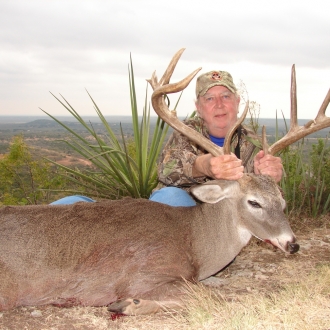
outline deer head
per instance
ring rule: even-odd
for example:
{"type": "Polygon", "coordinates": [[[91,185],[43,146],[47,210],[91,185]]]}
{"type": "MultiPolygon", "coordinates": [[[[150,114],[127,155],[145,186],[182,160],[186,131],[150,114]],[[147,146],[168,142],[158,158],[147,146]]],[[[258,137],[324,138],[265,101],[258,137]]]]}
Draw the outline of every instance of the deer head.
{"type": "MultiPolygon", "coordinates": [[[[170,111],[165,102],[164,95],[178,92],[184,90],[195,76],[202,68],[198,68],[184,79],[176,83],[169,83],[175,68],[185,48],[182,48],[174,55],[168,67],[159,82],[155,72],[152,75],[151,79],[147,80],[150,84],[154,91],[152,95],[152,104],[155,111],[163,120],[173,128],[189,138],[189,139],[202,147],[214,156],[230,153],[230,145],[231,139],[238,126],[243,122],[248,111],[249,104],[247,102],[242,115],[237,121],[234,126],[227,134],[223,148],[216,145],[211,141],[192,129],[188,127],[177,118],[175,111],[170,111]]],[[[297,122],[297,109],[296,80],[295,67],[293,64],[291,78],[291,104],[290,129],[286,135],[269,147],[266,139],[265,126],[262,131],[263,151],[268,154],[274,155],[288,146],[310,134],[330,126],[330,118],[325,115],[325,112],[330,100],[330,88],[321,106],[315,119],[310,121],[303,126],[299,126],[297,122]]]]}

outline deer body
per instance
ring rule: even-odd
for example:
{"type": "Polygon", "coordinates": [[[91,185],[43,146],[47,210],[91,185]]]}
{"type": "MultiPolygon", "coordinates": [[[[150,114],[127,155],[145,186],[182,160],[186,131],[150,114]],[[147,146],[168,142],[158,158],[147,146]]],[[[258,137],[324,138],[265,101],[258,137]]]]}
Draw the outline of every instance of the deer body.
{"type": "Polygon", "coordinates": [[[0,209],[0,309],[7,309],[23,305],[41,305],[46,304],[103,306],[113,302],[109,309],[129,314],[156,312],[161,306],[172,307],[182,304],[180,288],[184,283],[184,279],[192,282],[204,279],[216,273],[232,261],[253,235],[270,242],[287,252],[296,252],[298,244],[294,244],[295,238],[283,213],[284,202],[276,185],[269,177],[247,175],[238,182],[215,181],[196,187],[193,192],[199,199],[211,202],[191,207],[173,207],[146,200],[127,199],[96,203],[81,203],[63,206],[40,206],[6,207],[0,209]],[[260,208],[250,205],[248,199],[259,204],[260,208]]]}

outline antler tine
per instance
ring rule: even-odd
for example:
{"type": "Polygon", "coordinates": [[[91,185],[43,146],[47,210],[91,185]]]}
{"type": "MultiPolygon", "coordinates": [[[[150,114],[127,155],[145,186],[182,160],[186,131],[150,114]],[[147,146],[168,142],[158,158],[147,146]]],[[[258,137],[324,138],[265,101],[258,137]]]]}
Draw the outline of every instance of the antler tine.
{"type": "Polygon", "coordinates": [[[239,126],[241,125],[245,118],[247,114],[249,107],[249,101],[247,101],[243,112],[240,118],[237,120],[235,124],[227,134],[225,140],[225,142],[223,148],[224,154],[230,154],[231,152],[230,148],[231,144],[231,140],[233,135],[239,126]]]}
{"type": "Polygon", "coordinates": [[[295,67],[294,64],[292,68],[291,85],[291,109],[290,130],[285,136],[268,148],[269,154],[274,155],[288,146],[310,134],[330,126],[330,118],[325,115],[326,109],[329,104],[330,100],[330,89],[328,92],[321,106],[315,119],[310,121],[303,126],[299,126],[297,122],[297,109],[296,86],[296,82],[295,67]]]}
{"type": "MultiPolygon", "coordinates": [[[[297,106],[297,92],[296,77],[295,64],[292,65],[291,73],[291,77],[290,100],[291,104],[290,113],[290,127],[289,132],[285,135],[288,136],[294,132],[298,127],[297,106]]],[[[278,151],[273,151],[276,149],[277,145],[278,144],[279,151],[285,148],[283,143],[283,148],[281,143],[277,142],[284,141],[284,139],[283,138],[278,141],[275,143],[270,147],[268,145],[266,135],[266,129],[264,125],[262,128],[262,147],[265,154],[269,154],[273,155],[278,151]]]]}
{"type": "Polygon", "coordinates": [[[155,87],[156,89],[158,85],[158,80],[156,75],[156,71],[155,70],[152,74],[151,78],[150,79],[146,79],[146,80],[151,86],[154,91],[155,87]]]}
{"type": "Polygon", "coordinates": [[[187,77],[176,83],[161,85],[159,82],[159,87],[155,87],[152,97],[152,99],[157,96],[160,95],[175,93],[183,90],[188,86],[191,81],[201,69],[202,68],[198,68],[190,74],[187,77]]]}
{"type": "Polygon", "coordinates": [[[156,71],[153,72],[151,79],[147,79],[147,80],[153,89],[154,90],[159,87],[165,85],[169,84],[170,79],[178,62],[181,57],[182,53],[184,52],[185,48],[182,48],[174,55],[172,59],[162,77],[159,82],[156,75],[156,71]]]}
{"type": "Polygon", "coordinates": [[[291,73],[291,91],[290,95],[291,99],[291,104],[290,123],[290,130],[294,130],[297,125],[298,127],[297,116],[297,96],[296,77],[295,66],[293,63],[291,73]]]}
{"type": "Polygon", "coordinates": [[[330,102],[330,89],[329,89],[327,94],[320,108],[316,118],[315,121],[322,120],[323,118],[327,118],[325,114],[326,109],[330,102]]]}
{"type": "Polygon", "coordinates": [[[161,79],[160,80],[159,84],[162,85],[168,84],[176,66],[178,62],[181,57],[182,53],[184,52],[185,48],[182,48],[174,55],[171,61],[163,75],[161,79]]]}
{"type": "Polygon", "coordinates": [[[262,128],[262,148],[264,152],[265,156],[266,155],[269,153],[269,148],[266,135],[266,128],[264,125],[262,128]]]}

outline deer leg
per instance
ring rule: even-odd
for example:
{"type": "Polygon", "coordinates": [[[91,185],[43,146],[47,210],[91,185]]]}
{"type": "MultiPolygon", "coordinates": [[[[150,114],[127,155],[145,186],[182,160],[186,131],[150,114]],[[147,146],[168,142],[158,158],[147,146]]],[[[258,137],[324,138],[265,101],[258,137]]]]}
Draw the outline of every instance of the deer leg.
{"type": "Polygon", "coordinates": [[[183,308],[183,302],[181,298],[184,293],[184,289],[186,282],[182,280],[173,281],[167,282],[151,290],[146,294],[143,295],[143,300],[138,297],[122,299],[116,301],[108,305],[108,310],[112,312],[128,315],[134,315],[151,314],[156,313],[162,311],[171,310],[175,310],[183,308]]]}
{"type": "Polygon", "coordinates": [[[221,286],[228,285],[229,281],[226,279],[220,278],[215,276],[211,276],[199,282],[202,283],[204,285],[212,287],[219,287],[221,286]]]}
{"type": "Polygon", "coordinates": [[[157,301],[153,300],[137,299],[129,298],[127,299],[119,300],[112,303],[108,306],[108,311],[109,311],[121,314],[130,315],[134,315],[153,314],[163,310],[164,311],[171,309],[171,310],[176,309],[182,309],[182,302],[179,300],[176,301],[174,300],[157,301]]]}

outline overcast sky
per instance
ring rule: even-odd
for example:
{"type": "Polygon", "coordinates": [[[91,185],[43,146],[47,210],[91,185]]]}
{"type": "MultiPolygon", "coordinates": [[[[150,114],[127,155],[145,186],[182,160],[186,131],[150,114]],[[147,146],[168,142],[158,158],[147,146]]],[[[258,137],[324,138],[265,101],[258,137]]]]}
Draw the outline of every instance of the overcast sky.
{"type": "MultiPolygon", "coordinates": [[[[283,112],[289,118],[291,65],[296,64],[298,95],[298,118],[314,118],[330,86],[330,21],[328,0],[284,0],[271,1],[241,0],[223,1],[169,0],[165,1],[133,0],[96,0],[34,1],[0,0],[0,115],[42,115],[41,108],[56,116],[68,114],[49,92],[57,95],[62,94],[81,115],[95,115],[93,106],[86,93],[87,89],[105,115],[130,115],[128,68],[130,52],[132,55],[140,110],[142,114],[147,79],[154,70],[161,76],[175,52],[181,48],[186,48],[171,81],[179,81],[200,66],[203,73],[212,70],[225,70],[231,73],[236,84],[244,83],[248,91],[250,100],[261,103],[261,117],[275,117],[276,110],[283,112]]],[[[194,111],[195,78],[184,92],[177,111],[181,117],[194,111]]]]}

